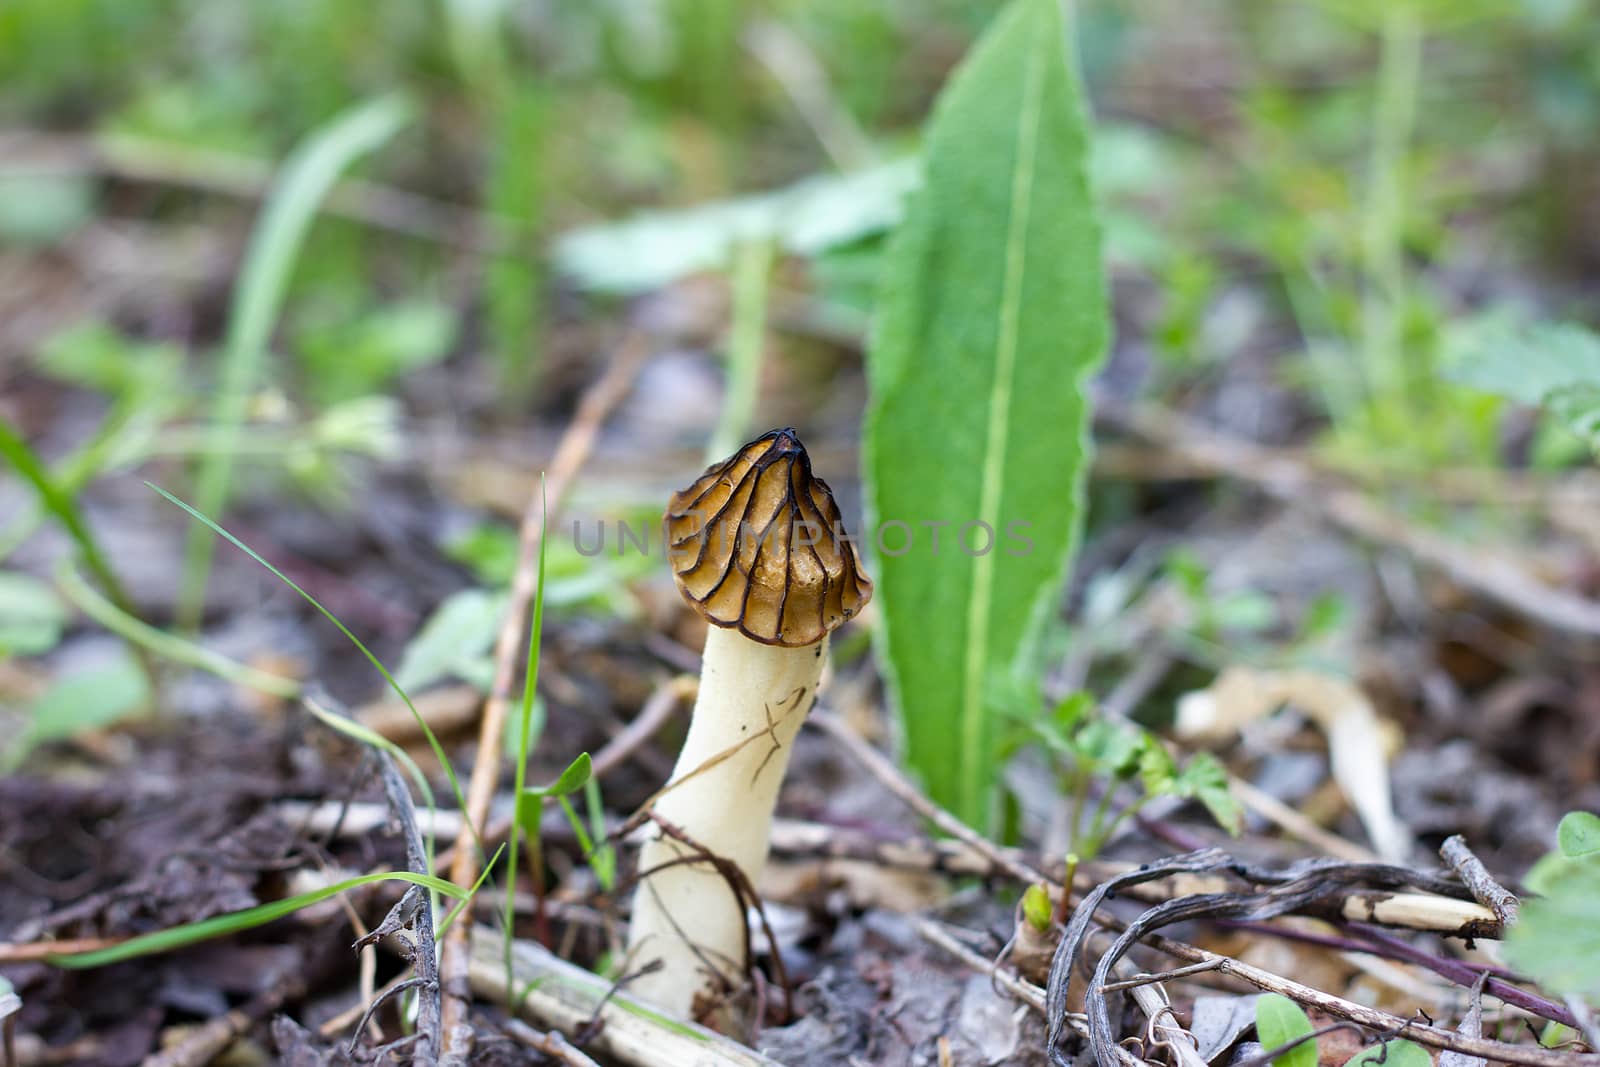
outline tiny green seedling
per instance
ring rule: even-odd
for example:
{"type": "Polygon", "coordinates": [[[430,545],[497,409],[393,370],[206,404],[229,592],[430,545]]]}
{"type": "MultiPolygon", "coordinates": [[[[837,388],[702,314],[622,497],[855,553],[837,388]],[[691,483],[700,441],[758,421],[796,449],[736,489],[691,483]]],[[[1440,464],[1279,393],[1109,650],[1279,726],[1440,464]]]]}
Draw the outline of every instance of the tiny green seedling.
{"type": "Polygon", "coordinates": [[[1343,1067],[1432,1067],[1433,1060],[1429,1053],[1418,1044],[1404,1039],[1393,1039],[1363,1050],[1348,1060],[1343,1067]]]}
{"type": "Polygon", "coordinates": [[[1237,835],[1243,814],[1229,791],[1226,774],[1213,757],[1199,752],[1180,765],[1155,737],[1131,722],[1098,714],[1090,695],[1080,692],[1067,697],[1048,715],[1037,717],[1021,716],[1015,744],[1030,739],[1039,742],[1053,759],[1065,794],[1072,798],[1071,821],[1072,850],[1082,858],[1094,858],[1120,824],[1158,796],[1172,796],[1199,801],[1223,828],[1237,835]],[[1141,792],[1119,811],[1111,812],[1120,785],[1137,782],[1141,792]],[[1089,795],[1096,779],[1104,782],[1100,800],[1091,808],[1089,795]]]}
{"type": "Polygon", "coordinates": [[[1279,994],[1269,993],[1259,997],[1256,1002],[1256,1027],[1258,1039],[1264,1051],[1271,1051],[1298,1042],[1294,1047],[1273,1058],[1271,1067],[1317,1067],[1319,1060],[1317,1042],[1311,1022],[1297,1003],[1279,994]]]}

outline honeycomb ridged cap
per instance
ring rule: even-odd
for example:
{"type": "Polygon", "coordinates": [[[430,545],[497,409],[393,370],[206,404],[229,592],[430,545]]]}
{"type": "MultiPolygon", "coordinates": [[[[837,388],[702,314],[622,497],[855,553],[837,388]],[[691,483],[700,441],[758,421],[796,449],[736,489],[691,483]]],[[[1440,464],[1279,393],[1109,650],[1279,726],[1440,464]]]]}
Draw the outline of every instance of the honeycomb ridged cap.
{"type": "Polygon", "coordinates": [[[862,571],[854,545],[846,538],[839,510],[827,483],[813,475],[809,457],[792,428],[769,431],[707,470],[691,486],[673,495],[664,517],[669,559],[680,592],[713,625],[737,630],[756,642],[786,647],[809,647],[857,613],[870,600],[873,585],[862,571]]]}

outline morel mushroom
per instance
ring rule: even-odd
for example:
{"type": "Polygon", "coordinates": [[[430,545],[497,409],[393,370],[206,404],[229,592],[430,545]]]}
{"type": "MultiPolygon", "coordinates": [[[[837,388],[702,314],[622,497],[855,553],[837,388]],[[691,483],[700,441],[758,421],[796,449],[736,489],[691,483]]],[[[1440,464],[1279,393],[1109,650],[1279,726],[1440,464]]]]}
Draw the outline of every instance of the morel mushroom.
{"type": "Polygon", "coordinates": [[[654,824],[642,849],[629,940],[631,972],[660,963],[628,984],[629,992],[681,1016],[701,1015],[737,985],[748,964],[745,904],[705,853],[735,865],[752,887],[766,861],[771,819],[793,740],[814,701],[825,663],[830,632],[862,609],[872,593],[827,484],[813,476],[809,457],[792,429],[779,429],[752,441],[672,498],[664,519],[669,557],[680,592],[711,624],[705,643],[698,699],[672,778],[652,806],[656,815],[694,844],[676,839],[654,824]]]}

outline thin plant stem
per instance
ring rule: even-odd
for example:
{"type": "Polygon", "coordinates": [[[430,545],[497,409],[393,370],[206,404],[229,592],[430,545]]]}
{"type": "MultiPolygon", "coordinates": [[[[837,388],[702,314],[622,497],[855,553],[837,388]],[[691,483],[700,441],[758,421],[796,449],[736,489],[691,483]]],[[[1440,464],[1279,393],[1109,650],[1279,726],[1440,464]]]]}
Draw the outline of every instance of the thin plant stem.
{"type": "MultiPolygon", "coordinates": [[[[523,803],[540,657],[543,612],[546,577],[546,553],[548,525],[548,500],[545,476],[540,474],[541,520],[536,581],[531,610],[532,615],[527,647],[523,690],[519,712],[517,757],[514,769],[514,805],[523,803]]],[[[508,865],[503,914],[503,947],[508,999],[513,987],[513,938],[515,915],[515,893],[520,820],[514,820],[507,843],[508,865]]],[[[538,836],[538,820],[535,819],[529,833],[529,860],[532,865],[535,891],[538,896],[538,919],[541,929],[544,923],[542,853],[538,836]]],[[[538,802],[542,813],[543,798],[538,802]]]]}
{"type": "Polygon", "coordinates": [[[760,369],[765,342],[769,283],[773,257],[772,242],[765,240],[754,240],[737,246],[733,265],[733,304],[727,364],[726,390],[717,426],[707,450],[708,462],[730,454],[748,435],[758,401],[760,369]]]}
{"type": "Polygon", "coordinates": [[[1362,302],[1362,364],[1371,403],[1404,396],[1413,384],[1425,379],[1425,368],[1407,366],[1402,331],[1406,283],[1403,254],[1403,238],[1406,204],[1406,153],[1414,132],[1421,76],[1423,29],[1422,17],[1413,3],[1392,4],[1383,21],[1366,204],[1361,232],[1365,277],[1362,302]]]}
{"type": "Polygon", "coordinates": [[[167,633],[141,620],[118,606],[91,587],[76,570],[70,560],[63,560],[55,570],[56,585],[64,596],[87,616],[130,643],[171,661],[206,671],[234,684],[284,699],[293,699],[301,693],[301,684],[294,679],[268,673],[237,662],[180,636],[167,633]]]}

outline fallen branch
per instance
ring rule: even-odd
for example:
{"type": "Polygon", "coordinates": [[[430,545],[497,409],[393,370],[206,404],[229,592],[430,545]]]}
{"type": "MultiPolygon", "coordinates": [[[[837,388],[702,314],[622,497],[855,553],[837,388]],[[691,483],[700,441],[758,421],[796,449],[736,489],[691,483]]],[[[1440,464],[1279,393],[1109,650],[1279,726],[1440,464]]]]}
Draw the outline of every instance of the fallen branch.
{"type": "Polygon", "coordinates": [[[1246,866],[1218,850],[1205,850],[1150,864],[1100,885],[1078,906],[1052,962],[1047,993],[1050,1034],[1048,1048],[1053,1064],[1070,1063],[1060,1046],[1072,969],[1088,937],[1098,907],[1113,893],[1173,875],[1225,871],[1264,890],[1187,896],[1155,906],[1127,924],[1110,922],[1123,931],[1096,964],[1084,998],[1092,1048],[1101,1067],[1119,1067],[1113,1052],[1116,1039],[1104,990],[1115,964],[1139,941],[1181,959],[1212,964],[1219,973],[1233,975],[1267,991],[1281,993],[1328,1013],[1395,1036],[1405,1036],[1440,1049],[1533,1067],[1600,1067],[1600,1056],[1570,1054],[1474,1038],[1356,1004],[1226,957],[1162,937],[1154,931],[1164,926],[1189,919],[1228,918],[1265,919],[1301,910],[1345,882],[1362,881],[1383,887],[1399,883],[1447,889],[1436,876],[1383,865],[1350,864],[1327,860],[1302,862],[1279,872],[1246,866]]]}

